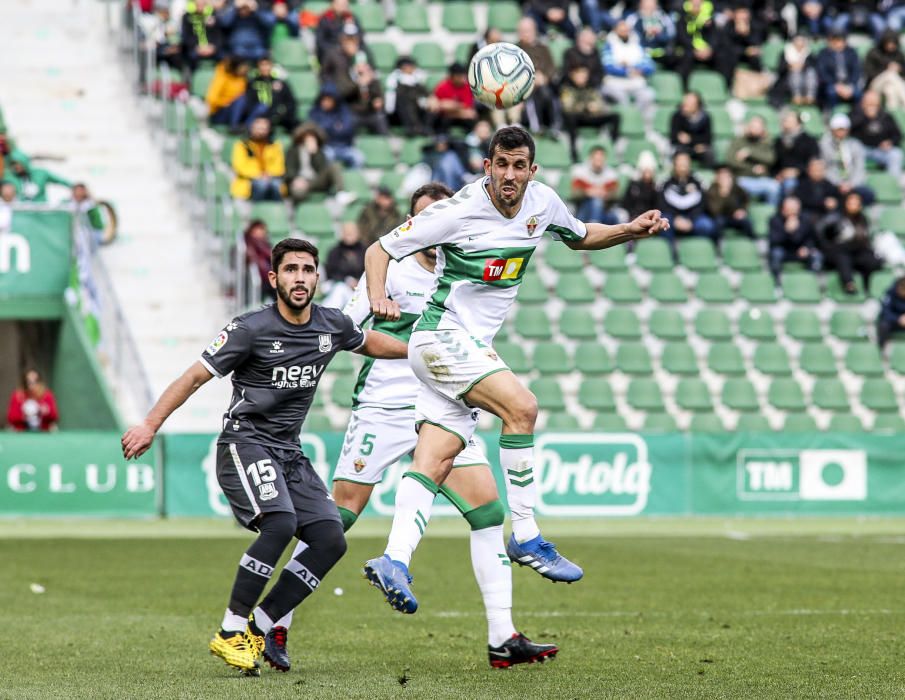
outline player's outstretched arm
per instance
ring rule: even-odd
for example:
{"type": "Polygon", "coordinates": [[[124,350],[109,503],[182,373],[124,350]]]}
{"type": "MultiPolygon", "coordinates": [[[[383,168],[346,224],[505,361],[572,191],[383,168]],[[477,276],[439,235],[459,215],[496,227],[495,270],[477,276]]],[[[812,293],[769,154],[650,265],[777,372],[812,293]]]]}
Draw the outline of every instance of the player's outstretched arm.
{"type": "Polygon", "coordinates": [[[132,427],[124,433],[121,441],[123,454],[126,459],[137,458],[149,449],[156,433],[167,418],[179,407],[199,388],[214,376],[197,360],[178,378],[169,385],[152,408],[142,423],[132,427]]]}
{"type": "Polygon", "coordinates": [[[398,303],[388,298],[386,293],[387,271],[391,257],[378,242],[374,242],[367,250],[365,256],[365,273],[367,281],[367,291],[371,309],[375,318],[389,320],[399,320],[401,313],[398,303]]]}
{"type": "Polygon", "coordinates": [[[365,343],[358,349],[355,352],[378,359],[402,359],[407,358],[408,352],[408,348],[407,344],[399,340],[379,331],[369,330],[367,333],[365,343]]]}
{"type": "Polygon", "coordinates": [[[587,234],[583,239],[574,241],[564,241],[567,246],[575,250],[600,250],[634,240],[651,237],[669,229],[669,221],[662,217],[660,210],[651,210],[646,212],[627,224],[609,225],[590,223],[586,224],[587,234]]]}

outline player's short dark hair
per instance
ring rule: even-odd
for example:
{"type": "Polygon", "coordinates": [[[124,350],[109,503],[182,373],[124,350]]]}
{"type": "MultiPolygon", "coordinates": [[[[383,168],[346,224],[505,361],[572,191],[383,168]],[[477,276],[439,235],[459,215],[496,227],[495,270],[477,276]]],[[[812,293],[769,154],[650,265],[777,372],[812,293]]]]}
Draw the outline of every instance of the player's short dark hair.
{"type": "Polygon", "coordinates": [[[317,247],[311,242],[305,239],[293,238],[286,238],[277,243],[272,250],[271,258],[272,270],[277,272],[285,254],[291,252],[300,252],[309,253],[314,258],[315,266],[319,265],[319,252],[317,247]]]}
{"type": "Polygon", "coordinates": [[[429,182],[415,190],[411,196],[410,200],[409,215],[413,217],[415,204],[420,198],[426,196],[435,201],[452,197],[454,194],[453,190],[446,185],[440,182],[429,182]]]}
{"type": "Polygon", "coordinates": [[[488,158],[492,160],[495,153],[498,148],[506,151],[511,151],[520,147],[527,146],[529,153],[529,163],[533,164],[535,156],[535,143],[529,132],[520,126],[505,126],[496,131],[492,138],[488,148],[488,158]]]}

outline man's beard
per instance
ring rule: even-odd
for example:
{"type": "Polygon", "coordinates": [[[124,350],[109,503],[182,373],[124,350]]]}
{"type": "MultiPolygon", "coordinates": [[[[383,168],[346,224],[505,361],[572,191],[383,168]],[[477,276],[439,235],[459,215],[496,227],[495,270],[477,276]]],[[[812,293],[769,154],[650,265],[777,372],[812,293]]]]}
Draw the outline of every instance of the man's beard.
{"type": "Polygon", "coordinates": [[[309,289],[303,285],[295,285],[291,289],[277,284],[277,293],[279,297],[288,308],[295,312],[301,312],[309,306],[313,298],[316,287],[316,282],[314,287],[309,289]],[[306,290],[307,294],[304,302],[300,303],[294,301],[291,296],[292,289],[297,287],[300,287],[306,290]]]}

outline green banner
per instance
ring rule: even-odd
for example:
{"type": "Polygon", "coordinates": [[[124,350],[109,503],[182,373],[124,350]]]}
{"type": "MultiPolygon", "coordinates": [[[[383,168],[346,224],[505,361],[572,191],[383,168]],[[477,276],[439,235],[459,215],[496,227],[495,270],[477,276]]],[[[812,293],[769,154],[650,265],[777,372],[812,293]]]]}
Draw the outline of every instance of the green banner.
{"type": "MultiPolygon", "coordinates": [[[[641,515],[884,514],[905,514],[905,473],[902,466],[905,436],[818,434],[727,434],[723,435],[546,433],[537,436],[535,449],[539,515],[557,517],[628,517],[641,515]]],[[[167,435],[165,449],[165,511],[172,515],[230,515],[229,509],[216,483],[216,435],[167,435]]],[[[328,482],[342,446],[342,433],[303,434],[302,447],[323,479],[328,482]]],[[[409,460],[390,466],[363,515],[392,515],[396,488],[409,460]]],[[[485,448],[505,501],[498,461],[497,434],[478,434],[477,439],[485,448]]],[[[444,500],[436,505],[435,515],[456,515],[456,511],[444,500]]]]}
{"type": "Polygon", "coordinates": [[[140,460],[127,463],[122,457],[119,432],[0,433],[0,516],[34,515],[49,516],[154,516],[160,512],[160,482],[156,450],[146,453],[140,460]]]}
{"type": "Polygon", "coordinates": [[[10,230],[0,235],[0,297],[58,297],[63,293],[69,281],[72,242],[71,227],[71,213],[64,211],[14,210],[10,230]]]}

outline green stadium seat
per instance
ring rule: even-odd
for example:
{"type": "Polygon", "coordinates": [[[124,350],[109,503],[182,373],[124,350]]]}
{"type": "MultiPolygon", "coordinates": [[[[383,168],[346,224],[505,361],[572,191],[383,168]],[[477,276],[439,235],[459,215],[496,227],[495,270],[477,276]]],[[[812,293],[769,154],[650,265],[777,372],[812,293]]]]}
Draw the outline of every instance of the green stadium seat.
{"type": "Polygon", "coordinates": [[[663,106],[657,107],[654,113],[654,130],[660,134],[670,134],[671,118],[677,107],[677,103],[674,103],[670,106],[663,106]]]}
{"type": "Polygon", "coordinates": [[[742,412],[754,412],[759,410],[760,406],[754,386],[748,379],[742,378],[728,378],[724,384],[721,393],[721,403],[726,407],[730,409],[742,412]]]}
{"type": "Polygon", "coordinates": [[[287,209],[285,205],[281,202],[257,202],[252,205],[249,219],[259,219],[263,221],[267,227],[269,235],[271,240],[276,241],[280,240],[288,236],[291,226],[287,209]]]}
{"type": "Polygon", "coordinates": [[[335,353],[326,371],[335,374],[340,374],[354,372],[358,373],[356,365],[353,361],[353,357],[352,353],[346,352],[335,353]]]}
{"type": "Polygon", "coordinates": [[[552,340],[551,325],[543,309],[534,307],[519,307],[516,312],[515,319],[515,328],[517,333],[521,336],[525,338],[537,340],[552,340]]]}
{"type": "Polygon", "coordinates": [[[646,346],[639,342],[626,342],[619,345],[616,355],[616,367],[624,373],[632,375],[650,375],[652,372],[652,365],[650,355],[646,346]]]}
{"type": "Polygon", "coordinates": [[[607,349],[595,342],[585,341],[578,344],[575,349],[574,358],[576,369],[584,375],[591,376],[611,373],[613,369],[613,361],[607,349]]]}
{"type": "Polygon", "coordinates": [[[722,250],[723,260],[730,268],[742,272],[763,271],[764,264],[758,252],[754,241],[746,238],[736,238],[723,241],[722,250]]]}
{"type": "Polygon", "coordinates": [[[719,106],[714,106],[708,109],[711,117],[712,131],[714,138],[723,139],[731,139],[735,134],[734,124],[730,116],[725,107],[719,106]]]}
{"type": "Polygon", "coordinates": [[[303,426],[302,433],[328,432],[332,432],[333,427],[328,416],[320,412],[316,412],[312,411],[307,414],[303,426]]]}
{"type": "Polygon", "coordinates": [[[449,32],[476,34],[478,30],[475,22],[473,6],[469,2],[453,1],[448,1],[443,4],[442,21],[442,26],[449,32]]]}
{"type": "Polygon", "coordinates": [[[793,309],[788,312],[785,318],[785,332],[793,339],[804,342],[822,340],[822,332],[819,318],[814,311],[807,310],[793,309]]]}
{"type": "MultiPolygon", "coordinates": [[[[636,138],[629,138],[628,142],[622,154],[622,162],[634,166],[637,162],[642,152],[648,151],[657,158],[659,151],[657,145],[647,139],[635,137],[636,138]]],[[[642,126],[644,122],[639,122],[642,126]]]]}
{"type": "Polygon", "coordinates": [[[716,272],[714,273],[704,273],[699,276],[697,284],[694,291],[698,299],[713,304],[725,304],[732,303],[736,298],[727,278],[720,273],[716,272]]]}
{"type": "Polygon", "coordinates": [[[398,3],[396,7],[395,23],[398,28],[404,32],[409,33],[427,33],[431,31],[428,19],[427,10],[426,6],[415,2],[398,3]]]}
{"type": "Polygon", "coordinates": [[[388,170],[381,173],[379,185],[387,188],[392,192],[396,193],[400,192],[406,174],[390,170],[388,170]]]}
{"type": "Polygon", "coordinates": [[[641,328],[639,320],[636,313],[631,309],[619,307],[614,307],[609,310],[604,317],[603,326],[604,332],[612,337],[622,340],[639,340],[641,337],[641,328]]]}
{"type": "Polygon", "coordinates": [[[772,317],[766,309],[752,308],[743,312],[739,319],[739,330],[742,335],[752,340],[765,341],[771,341],[775,340],[775,331],[772,317]]]}
{"type": "Polygon", "coordinates": [[[309,54],[305,45],[300,39],[281,41],[273,47],[272,53],[274,62],[288,70],[290,72],[310,70],[311,67],[309,54]]]}
{"type": "Polygon", "coordinates": [[[415,43],[410,54],[416,57],[420,67],[426,70],[445,70],[448,64],[443,48],[438,43],[434,42],[425,41],[415,43]]]}
{"type": "Polygon", "coordinates": [[[372,55],[377,69],[386,74],[394,69],[398,58],[398,52],[396,48],[393,44],[386,42],[374,42],[368,41],[368,47],[372,55]]]}
{"type": "Polygon", "coordinates": [[[573,46],[572,41],[565,37],[555,37],[550,40],[549,43],[550,52],[552,53],[555,65],[559,68],[562,64],[564,55],[567,50],[573,46]]]}
{"type": "Polygon", "coordinates": [[[357,137],[355,144],[362,152],[365,158],[366,167],[382,169],[388,169],[392,168],[396,165],[397,160],[392,151],[390,143],[384,136],[361,135],[357,137]]]}
{"type": "Polygon", "coordinates": [[[713,406],[709,390],[707,386],[701,379],[693,378],[687,378],[679,381],[675,392],[677,405],[682,409],[701,412],[706,411],[712,411],[713,406]]]}
{"type": "Polygon", "coordinates": [[[328,208],[322,203],[303,203],[297,206],[295,217],[295,224],[297,229],[306,235],[320,238],[335,236],[335,231],[332,216],[328,208]]]}
{"type": "Polygon", "coordinates": [[[659,385],[654,379],[646,378],[636,378],[631,381],[627,390],[627,400],[628,404],[637,410],[648,411],[664,411],[665,409],[659,385]]]}
{"type": "Polygon", "coordinates": [[[874,299],[881,299],[899,276],[893,270],[884,269],[876,272],[872,275],[870,281],[869,296],[874,299]]]}
{"type": "Polygon", "coordinates": [[[755,304],[770,304],[775,302],[776,298],[776,292],[775,283],[772,277],[768,274],[764,272],[750,272],[743,275],[739,290],[741,297],[750,303],[755,304]]]}
{"type": "Polygon", "coordinates": [[[622,273],[615,272],[607,274],[603,289],[603,295],[607,298],[618,303],[636,303],[641,302],[642,298],[641,291],[637,283],[629,273],[622,273]]]}
{"type": "Polygon", "coordinates": [[[895,205],[900,206],[902,201],[902,192],[896,177],[885,172],[874,172],[867,174],[867,178],[866,185],[875,191],[876,199],[876,203],[883,205],[895,205]]]}
{"type": "Polygon", "coordinates": [[[677,428],[675,420],[670,414],[659,411],[648,413],[645,418],[642,430],[646,432],[661,433],[675,432],[677,428]]]}
{"type": "Polygon", "coordinates": [[[893,341],[890,346],[889,355],[889,367],[895,372],[900,375],[905,375],[905,343],[897,342],[893,341]]]}
{"type": "Polygon", "coordinates": [[[707,356],[707,365],[710,370],[721,375],[744,375],[746,372],[745,364],[741,352],[736,344],[731,342],[718,342],[711,345],[707,356]]]}
{"type": "Polygon", "coordinates": [[[532,366],[527,357],[522,344],[503,341],[494,341],[494,349],[512,371],[517,374],[523,374],[532,371],[532,366]]]}
{"type": "Polygon", "coordinates": [[[834,376],[838,373],[835,358],[830,347],[823,343],[810,342],[804,344],[801,348],[799,355],[799,364],[802,370],[813,376],[834,376]]]}
{"type": "Polygon", "coordinates": [[[530,269],[523,279],[519,286],[518,297],[519,304],[544,304],[549,298],[550,294],[543,284],[540,276],[535,269],[530,269]]]}
{"type": "Polygon", "coordinates": [[[517,24],[522,15],[519,5],[515,2],[510,2],[506,0],[495,0],[492,2],[488,3],[487,26],[497,28],[504,32],[515,32],[517,24]]]}
{"type": "Polygon", "coordinates": [[[713,105],[722,105],[727,101],[728,97],[725,80],[722,75],[715,71],[709,70],[699,69],[692,72],[688,84],[689,90],[697,92],[703,96],[704,104],[708,108],[713,105]]]}
{"type": "Polygon", "coordinates": [[[877,413],[872,429],[873,432],[877,432],[897,434],[905,433],[905,421],[899,413],[877,413]]]}
{"type": "Polygon", "coordinates": [[[745,122],[755,116],[760,116],[765,122],[767,132],[772,139],[778,136],[780,132],[780,122],[777,110],[770,106],[756,106],[748,105],[745,117],[745,122]]]}
{"type": "Polygon", "coordinates": [[[385,31],[387,26],[386,11],[380,2],[365,2],[353,5],[352,11],[357,18],[361,26],[362,30],[366,33],[380,33],[385,31]]]}
{"type": "MultiPolygon", "coordinates": [[[[642,137],[645,135],[645,123],[642,115],[638,108],[630,104],[616,104],[613,110],[621,115],[620,130],[620,136],[628,139],[642,137]]],[[[625,162],[631,162],[626,160],[625,162]]]]}
{"type": "Polygon", "coordinates": [[[754,203],[749,206],[749,214],[755,235],[760,238],[767,237],[769,230],[769,221],[776,212],[776,208],[772,204],[758,203],[754,203]]]}
{"type": "Polygon", "coordinates": [[[684,303],[688,301],[688,296],[685,288],[678,276],[673,272],[658,272],[653,274],[648,291],[652,298],[656,301],[662,303],[684,303]]]}
{"type": "Polygon", "coordinates": [[[579,431],[581,427],[576,417],[567,413],[551,413],[547,419],[545,429],[549,431],[579,431]]]}
{"type": "Polygon", "coordinates": [[[592,426],[592,430],[600,432],[623,432],[627,430],[627,425],[625,421],[619,414],[606,412],[596,414],[592,426]]]}
{"type": "Polygon", "coordinates": [[[465,41],[457,44],[455,48],[454,55],[455,61],[463,64],[464,65],[468,65],[472,56],[473,42],[471,41],[465,41]]]}
{"type": "Polygon", "coordinates": [[[839,309],[833,312],[831,316],[829,325],[832,335],[843,340],[854,341],[865,340],[868,336],[866,327],[858,312],[850,310],[839,309]]]}
{"type": "Polygon", "coordinates": [[[598,269],[605,271],[624,271],[627,267],[625,259],[626,251],[626,246],[621,245],[598,251],[593,251],[588,254],[591,264],[598,269]]]}
{"type": "Polygon", "coordinates": [[[573,340],[581,340],[594,339],[598,337],[598,333],[594,319],[590,312],[585,308],[575,308],[567,307],[563,311],[559,321],[559,328],[561,333],[566,337],[573,340]]]}
{"type": "Polygon", "coordinates": [[[538,406],[541,410],[556,411],[564,411],[566,407],[561,387],[555,379],[551,378],[539,378],[530,382],[529,388],[536,397],[538,402],[538,406]]]}
{"type": "Polygon", "coordinates": [[[695,272],[714,272],[719,268],[713,244],[710,240],[702,238],[688,238],[678,241],[678,251],[680,264],[695,272]]]}
{"type": "Polygon", "coordinates": [[[564,243],[554,241],[544,249],[544,261],[555,270],[562,273],[582,270],[584,266],[584,261],[581,253],[568,248],[564,243]]]}
{"type": "Polygon", "coordinates": [[[735,431],[740,432],[768,432],[771,430],[766,417],[758,413],[740,413],[736,426],[735,431]]]}
{"type": "Polygon", "coordinates": [[[837,275],[833,274],[827,277],[826,285],[827,296],[838,304],[862,304],[866,299],[866,295],[859,277],[854,280],[857,290],[852,295],[844,291],[841,281],[837,275]]]}
{"type": "Polygon", "coordinates": [[[884,378],[869,378],[864,381],[860,395],[860,401],[867,408],[878,413],[899,413],[899,405],[893,388],[889,381],[884,378]]]}
{"type": "Polygon", "coordinates": [[[649,78],[649,83],[656,95],[657,104],[673,107],[679,103],[681,99],[683,91],[681,77],[675,72],[658,70],[649,78]]]}
{"type": "Polygon", "coordinates": [[[802,123],[804,131],[818,139],[825,133],[826,127],[822,113],[818,107],[803,107],[798,110],[802,123]]]}
{"type": "Polygon", "coordinates": [[[551,375],[568,373],[572,371],[573,367],[573,363],[566,350],[561,344],[553,342],[543,342],[536,345],[533,354],[533,363],[535,368],[543,375],[551,375]]]}
{"type": "Polygon", "coordinates": [[[713,433],[720,433],[726,431],[722,422],[716,414],[711,412],[693,414],[689,427],[692,432],[713,433]]]}
{"type": "Polygon", "coordinates": [[[860,419],[855,415],[848,413],[838,413],[831,416],[827,431],[831,432],[848,433],[860,433],[864,431],[864,426],[860,419]]]}
{"type": "Polygon", "coordinates": [[[878,229],[891,231],[898,236],[905,236],[905,217],[902,216],[901,208],[897,206],[883,207],[877,219],[876,225],[878,229]]]}
{"type": "Polygon", "coordinates": [[[807,432],[817,432],[817,426],[813,417],[805,412],[793,412],[786,415],[783,426],[783,430],[787,432],[796,432],[800,433],[807,432]]]}
{"type": "Polygon", "coordinates": [[[421,163],[424,159],[424,155],[423,148],[432,142],[424,137],[408,137],[403,140],[399,161],[407,166],[413,166],[421,163]]]}
{"type": "Polygon", "coordinates": [[[331,401],[334,405],[343,408],[352,408],[352,398],[357,380],[357,376],[352,373],[347,375],[341,375],[336,377],[332,386],[330,395],[331,401]]]}
{"type": "Polygon", "coordinates": [[[585,379],[580,386],[578,394],[578,401],[581,406],[590,410],[601,412],[616,412],[616,405],[612,390],[609,381],[602,379],[585,379]]]}
{"type": "Polygon", "coordinates": [[[761,47],[761,59],[765,68],[775,73],[779,66],[781,58],[784,52],[785,44],[782,40],[773,39],[764,43],[761,47]]]}
{"type": "Polygon", "coordinates": [[[794,379],[784,378],[777,378],[772,381],[768,389],[767,396],[768,402],[777,409],[789,411],[804,411],[806,408],[806,402],[801,387],[794,379]]]}
{"type": "Polygon", "coordinates": [[[731,328],[729,319],[726,313],[717,309],[703,309],[695,316],[695,332],[702,338],[713,341],[722,341],[731,339],[733,334],[731,328]]]}
{"type": "Polygon", "coordinates": [[[790,376],[792,372],[791,366],[788,354],[783,346],[777,343],[761,343],[756,347],[753,359],[753,366],[760,372],[769,376],[790,376]]]}
{"type": "Polygon", "coordinates": [[[826,410],[841,411],[850,409],[850,403],[844,386],[841,381],[835,378],[821,378],[816,380],[813,386],[811,394],[811,400],[816,407],[826,410]]]}
{"type": "Polygon", "coordinates": [[[287,78],[287,82],[292,90],[294,96],[298,102],[308,104],[313,103],[319,93],[320,87],[317,74],[310,72],[305,72],[297,71],[290,74],[287,78]]]}
{"type": "Polygon", "coordinates": [[[661,364],[664,370],[672,374],[681,375],[695,376],[699,374],[699,370],[696,357],[692,348],[688,343],[682,342],[673,342],[665,344],[661,358],[661,364]]]}
{"type": "Polygon", "coordinates": [[[794,303],[809,304],[819,304],[823,298],[820,290],[817,278],[812,272],[796,272],[783,275],[782,280],[782,286],[784,298],[794,303]]]}
{"type": "Polygon", "coordinates": [[[196,70],[192,76],[191,85],[191,94],[204,99],[214,75],[214,69],[210,68],[202,67],[196,70]]]}
{"type": "Polygon", "coordinates": [[[571,167],[572,162],[568,146],[564,143],[545,138],[540,138],[536,140],[536,162],[543,163],[544,167],[548,169],[567,169],[571,167]]]}
{"type": "Polygon", "coordinates": [[[849,345],[844,360],[845,367],[850,371],[858,375],[867,377],[880,376],[884,373],[884,363],[878,347],[871,342],[857,342],[849,345]]]}
{"type": "Polygon", "coordinates": [[[683,317],[677,310],[666,308],[658,308],[653,310],[648,321],[648,329],[652,335],[662,340],[682,340],[686,338],[687,334],[683,317]]]}
{"type": "Polygon", "coordinates": [[[664,239],[660,238],[651,238],[644,240],[638,241],[635,249],[636,257],[636,264],[643,269],[654,271],[666,271],[674,269],[674,264],[668,242],[664,239]]]}

